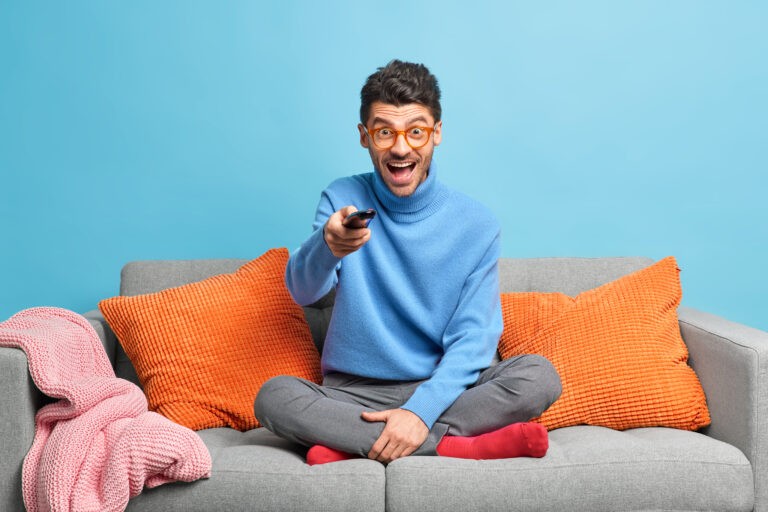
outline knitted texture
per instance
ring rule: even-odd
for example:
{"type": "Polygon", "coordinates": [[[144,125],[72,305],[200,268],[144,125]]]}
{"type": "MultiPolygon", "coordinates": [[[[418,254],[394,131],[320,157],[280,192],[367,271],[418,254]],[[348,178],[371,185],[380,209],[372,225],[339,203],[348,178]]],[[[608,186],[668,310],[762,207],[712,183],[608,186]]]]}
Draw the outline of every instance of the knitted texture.
{"type": "Polygon", "coordinates": [[[550,429],[579,424],[598,425],[620,430],[639,427],[663,426],[694,431],[711,423],[704,393],[696,374],[687,364],[688,352],[679,332],[677,311],[682,295],[677,265],[674,258],[668,257],[646,268],[572,298],[560,293],[508,293],[502,295],[502,309],[506,325],[499,344],[500,355],[505,359],[517,354],[534,353],[547,357],[559,372],[563,387],[562,396],[537,420],[550,429]]]}
{"type": "Polygon", "coordinates": [[[273,249],[243,266],[234,273],[217,275],[201,281],[145,295],[115,297],[100,302],[99,307],[134,365],[147,397],[150,409],[194,430],[226,426],[244,431],[260,426],[254,415],[254,399],[265,380],[278,375],[291,375],[320,382],[320,359],[302,310],[292,299],[285,286],[284,277],[288,255],[287,249],[273,249]]]}
{"type": "Polygon", "coordinates": [[[402,381],[424,381],[401,407],[415,413],[429,428],[493,360],[502,328],[498,267],[500,244],[500,226],[492,212],[474,200],[440,182],[434,160],[428,177],[410,197],[394,196],[377,172],[338,179],[323,191],[315,215],[314,232],[291,257],[286,275],[289,289],[299,304],[310,304],[335,288],[335,302],[323,349],[322,362],[324,373],[340,372],[368,378],[402,381]],[[371,238],[363,247],[339,260],[333,255],[323,237],[323,226],[332,214],[347,205],[376,209],[379,213],[370,225],[371,238]]]}
{"type": "Polygon", "coordinates": [[[24,461],[22,475],[23,497],[27,511],[124,511],[129,499],[141,493],[144,486],[153,487],[172,481],[191,481],[211,476],[211,457],[203,442],[196,433],[148,410],[142,391],[132,383],[116,377],[98,336],[86,319],[70,311],[58,308],[33,308],[18,313],[0,325],[0,346],[20,348],[26,352],[33,381],[44,394],[59,400],[40,409],[35,417],[36,429],[32,445],[24,461]]]}

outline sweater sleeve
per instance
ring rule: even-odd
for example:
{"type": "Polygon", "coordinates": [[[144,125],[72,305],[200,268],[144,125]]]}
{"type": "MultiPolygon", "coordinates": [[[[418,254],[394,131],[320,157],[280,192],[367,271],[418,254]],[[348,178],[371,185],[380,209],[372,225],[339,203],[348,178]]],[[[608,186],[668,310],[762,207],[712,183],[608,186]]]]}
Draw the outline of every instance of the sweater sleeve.
{"type": "Polygon", "coordinates": [[[336,284],[338,279],[337,270],[341,260],[333,255],[324,238],[324,226],[328,219],[335,211],[334,207],[327,193],[324,192],[317,207],[312,234],[290,257],[287,265],[285,279],[288,290],[296,302],[303,306],[311,304],[317,301],[327,294],[336,284]]]}
{"type": "Polygon", "coordinates": [[[444,355],[429,379],[422,383],[402,407],[418,415],[430,429],[443,412],[451,406],[461,393],[476,382],[481,371],[489,366],[495,353],[503,327],[500,298],[498,270],[498,260],[500,253],[500,236],[498,231],[482,259],[466,280],[457,307],[448,324],[443,337],[444,355]]]}

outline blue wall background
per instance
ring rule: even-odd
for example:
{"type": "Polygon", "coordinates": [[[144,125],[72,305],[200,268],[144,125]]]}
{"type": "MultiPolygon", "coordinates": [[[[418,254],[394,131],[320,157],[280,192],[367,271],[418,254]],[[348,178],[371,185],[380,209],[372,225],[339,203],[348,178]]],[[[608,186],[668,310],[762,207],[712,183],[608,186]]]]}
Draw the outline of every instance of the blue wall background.
{"type": "Polygon", "coordinates": [[[444,140],[437,153],[443,179],[489,205],[502,221],[504,256],[546,256],[675,255],[682,270],[685,304],[768,330],[765,302],[768,237],[766,123],[768,116],[768,9],[765,2],[650,1],[508,2],[195,2],[47,2],[4,0],[0,7],[0,320],[30,305],[56,305],[84,312],[117,292],[119,269],[129,259],[254,257],[273,246],[297,247],[307,236],[320,190],[335,177],[370,170],[370,160],[359,144],[356,128],[360,85],[371,72],[394,57],[426,63],[439,78],[444,92],[444,140]]]}

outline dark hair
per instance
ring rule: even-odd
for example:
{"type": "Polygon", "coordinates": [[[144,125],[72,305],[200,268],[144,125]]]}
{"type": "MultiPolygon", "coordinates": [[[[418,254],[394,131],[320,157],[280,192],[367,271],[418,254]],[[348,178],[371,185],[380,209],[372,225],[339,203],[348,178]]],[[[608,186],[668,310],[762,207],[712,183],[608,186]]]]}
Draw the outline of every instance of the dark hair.
{"type": "Polygon", "coordinates": [[[440,91],[436,77],[422,64],[411,63],[398,60],[391,60],[386,66],[378,68],[376,72],[369,76],[361,91],[361,101],[360,114],[361,122],[365,125],[369,117],[371,106],[376,101],[399,106],[410,103],[422,104],[429,109],[436,122],[441,119],[440,91]]]}

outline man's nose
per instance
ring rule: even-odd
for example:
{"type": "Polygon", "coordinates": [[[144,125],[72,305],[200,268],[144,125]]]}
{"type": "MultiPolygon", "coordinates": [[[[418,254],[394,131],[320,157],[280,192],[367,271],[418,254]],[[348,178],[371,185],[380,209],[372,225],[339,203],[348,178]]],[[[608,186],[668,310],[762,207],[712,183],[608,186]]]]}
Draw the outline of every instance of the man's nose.
{"type": "Polygon", "coordinates": [[[406,140],[405,134],[400,133],[396,135],[395,144],[389,150],[396,155],[401,156],[405,156],[410,152],[411,148],[408,144],[406,140]]]}

